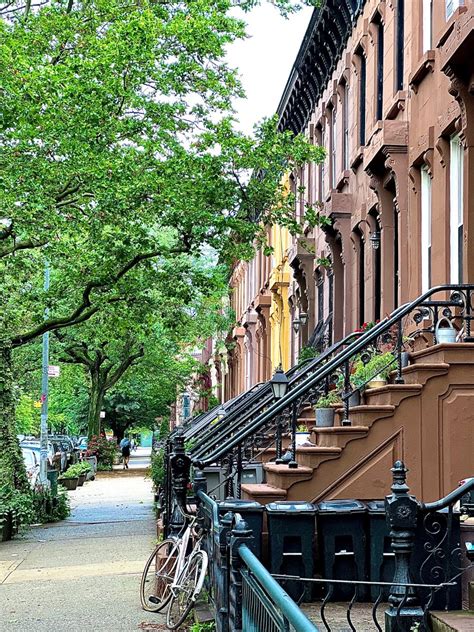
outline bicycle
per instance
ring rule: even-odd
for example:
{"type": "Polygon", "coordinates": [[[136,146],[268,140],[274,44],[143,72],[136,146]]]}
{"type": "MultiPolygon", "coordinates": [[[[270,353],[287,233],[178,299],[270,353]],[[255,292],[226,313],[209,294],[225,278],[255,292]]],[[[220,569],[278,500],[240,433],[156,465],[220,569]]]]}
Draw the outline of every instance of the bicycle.
{"type": "Polygon", "coordinates": [[[150,612],[160,612],[168,606],[166,624],[168,629],[175,630],[184,622],[193,606],[202,588],[208,567],[208,557],[206,552],[200,548],[200,544],[202,537],[195,528],[196,516],[185,516],[190,521],[181,537],[173,537],[165,540],[157,545],[147,561],[141,578],[140,595],[142,608],[150,612]],[[191,552],[187,556],[188,545],[192,538],[194,542],[191,552]]]}

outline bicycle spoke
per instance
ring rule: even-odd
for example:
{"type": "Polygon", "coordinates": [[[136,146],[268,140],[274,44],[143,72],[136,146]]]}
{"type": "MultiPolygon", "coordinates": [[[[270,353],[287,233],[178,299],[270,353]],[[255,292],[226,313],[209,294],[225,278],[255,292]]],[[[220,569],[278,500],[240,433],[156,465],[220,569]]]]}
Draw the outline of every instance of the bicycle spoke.
{"type": "Polygon", "coordinates": [[[152,612],[157,612],[163,609],[167,604],[171,598],[171,593],[170,588],[175,576],[177,557],[178,545],[175,540],[166,540],[157,546],[148,560],[145,566],[141,580],[140,591],[141,604],[143,609],[152,612]]]}

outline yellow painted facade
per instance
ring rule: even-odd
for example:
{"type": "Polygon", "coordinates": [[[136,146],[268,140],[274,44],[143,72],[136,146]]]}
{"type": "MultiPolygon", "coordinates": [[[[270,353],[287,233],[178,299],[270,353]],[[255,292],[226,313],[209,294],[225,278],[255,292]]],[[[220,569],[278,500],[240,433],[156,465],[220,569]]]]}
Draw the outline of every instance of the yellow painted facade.
{"type": "Polygon", "coordinates": [[[291,323],[288,296],[288,292],[291,276],[291,271],[286,257],[291,244],[291,236],[288,230],[279,226],[273,226],[270,230],[270,243],[273,247],[272,264],[269,280],[269,288],[271,292],[270,321],[270,338],[271,344],[270,353],[272,372],[281,365],[285,372],[290,368],[291,348],[291,323]]]}

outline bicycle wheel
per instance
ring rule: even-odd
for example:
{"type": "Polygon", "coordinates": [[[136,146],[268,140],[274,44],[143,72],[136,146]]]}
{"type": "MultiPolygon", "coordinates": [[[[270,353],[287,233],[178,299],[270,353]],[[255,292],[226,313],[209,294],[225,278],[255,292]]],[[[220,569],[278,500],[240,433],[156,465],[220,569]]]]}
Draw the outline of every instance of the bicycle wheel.
{"type": "Polygon", "coordinates": [[[167,620],[166,622],[168,629],[175,630],[184,622],[193,606],[196,598],[202,586],[207,569],[207,556],[204,552],[199,550],[191,556],[179,577],[177,581],[177,585],[171,589],[173,595],[169,604],[167,612],[167,620]]]}
{"type": "Polygon", "coordinates": [[[158,612],[164,608],[168,603],[171,597],[170,587],[174,579],[178,553],[178,544],[176,540],[172,539],[167,539],[157,545],[147,561],[144,568],[141,580],[140,589],[140,596],[142,608],[147,611],[152,612],[158,612]]]}

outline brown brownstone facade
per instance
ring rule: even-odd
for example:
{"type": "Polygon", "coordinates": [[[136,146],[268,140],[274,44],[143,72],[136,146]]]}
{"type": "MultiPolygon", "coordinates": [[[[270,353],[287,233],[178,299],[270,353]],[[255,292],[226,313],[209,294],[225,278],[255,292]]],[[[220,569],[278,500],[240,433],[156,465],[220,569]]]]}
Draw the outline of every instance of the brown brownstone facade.
{"type": "Polygon", "coordinates": [[[294,211],[304,224],[304,202],[320,203],[322,212],[333,219],[331,228],[307,230],[303,238],[293,239],[283,256],[289,272],[287,278],[278,257],[258,253],[252,262],[238,264],[231,279],[232,303],[238,320],[225,388],[227,398],[271,376],[271,310],[276,266],[282,274],[276,281],[288,284],[284,294],[278,287],[292,321],[304,311],[309,321],[296,332],[289,326],[290,365],[296,363],[299,349],[318,334],[335,341],[365,322],[378,319],[437,284],[474,281],[474,194],[474,0],[323,0],[321,8],[315,10],[278,109],[281,127],[306,134],[311,141],[326,146],[327,157],[323,165],[308,165],[300,173],[292,174],[292,186],[305,185],[305,199],[294,211]]]}

